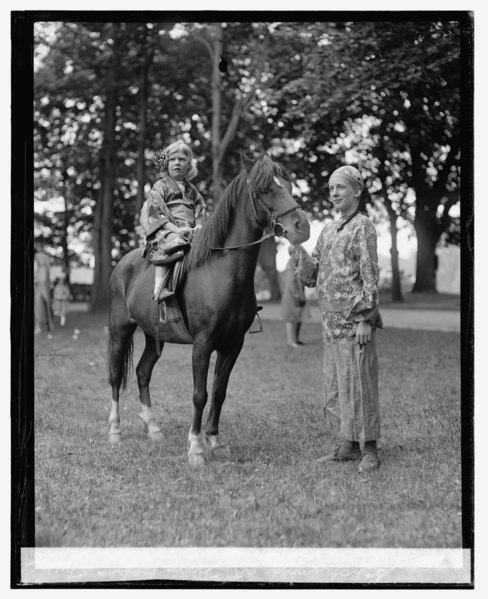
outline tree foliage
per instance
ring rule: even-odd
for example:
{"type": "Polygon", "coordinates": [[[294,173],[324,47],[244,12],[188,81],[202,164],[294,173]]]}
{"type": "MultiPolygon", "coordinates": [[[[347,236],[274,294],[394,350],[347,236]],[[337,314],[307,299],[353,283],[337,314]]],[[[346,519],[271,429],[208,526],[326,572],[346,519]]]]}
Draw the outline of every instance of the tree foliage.
{"type": "Polygon", "coordinates": [[[327,208],[325,187],[328,174],[343,161],[360,163],[367,178],[371,210],[383,206],[383,212],[376,210],[377,218],[388,218],[393,228],[399,216],[412,220],[417,234],[419,249],[418,289],[431,288],[431,261],[440,238],[455,239],[458,226],[449,209],[459,201],[460,119],[460,22],[396,22],[156,23],[39,23],[36,27],[35,118],[34,145],[36,224],[38,237],[68,262],[86,261],[91,253],[101,269],[96,285],[103,289],[113,263],[140,242],[134,224],[144,193],[157,177],[152,164],[153,153],[179,136],[191,143],[200,162],[198,184],[210,204],[218,200],[219,190],[239,172],[239,151],[270,151],[291,172],[299,199],[311,217],[322,219],[327,208]],[[57,199],[60,209],[52,208],[57,199]]]}
{"type": "Polygon", "coordinates": [[[419,291],[435,290],[434,252],[440,236],[452,226],[450,210],[459,200],[460,132],[460,54],[461,32],[459,22],[419,22],[410,23],[386,22],[356,22],[332,24],[324,30],[320,23],[310,28],[309,60],[302,74],[288,87],[286,95],[279,99],[284,120],[294,128],[302,126],[304,141],[303,157],[310,165],[311,179],[321,189],[325,178],[342,158],[360,163],[368,174],[370,191],[398,216],[410,216],[416,231],[419,256],[415,289],[419,291]],[[411,190],[416,202],[411,206],[405,203],[411,190]]]}

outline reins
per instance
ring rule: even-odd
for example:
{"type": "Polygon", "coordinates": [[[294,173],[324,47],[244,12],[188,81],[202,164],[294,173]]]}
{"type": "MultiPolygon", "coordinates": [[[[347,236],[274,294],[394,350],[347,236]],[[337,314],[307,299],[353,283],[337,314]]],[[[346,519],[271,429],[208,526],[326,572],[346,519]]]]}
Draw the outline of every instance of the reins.
{"type": "Polygon", "coordinates": [[[215,247],[210,249],[217,251],[235,250],[244,248],[263,243],[265,241],[273,237],[285,237],[287,232],[284,226],[280,223],[278,219],[300,208],[297,204],[279,213],[275,216],[272,210],[266,206],[259,196],[255,194],[254,190],[252,189],[248,179],[247,183],[249,192],[251,197],[254,214],[259,225],[260,221],[256,207],[256,201],[260,201],[266,210],[266,220],[272,231],[264,235],[261,239],[243,245],[224,247],[215,247]]]}

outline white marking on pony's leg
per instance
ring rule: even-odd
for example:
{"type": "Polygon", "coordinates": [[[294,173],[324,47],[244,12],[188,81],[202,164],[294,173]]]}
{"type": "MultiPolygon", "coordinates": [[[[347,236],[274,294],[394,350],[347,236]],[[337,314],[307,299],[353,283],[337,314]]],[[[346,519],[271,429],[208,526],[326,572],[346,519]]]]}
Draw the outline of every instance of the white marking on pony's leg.
{"type": "Polygon", "coordinates": [[[144,423],[146,429],[148,434],[149,438],[154,441],[161,441],[163,438],[163,434],[160,427],[156,423],[153,416],[152,407],[141,403],[141,410],[140,417],[144,423]]]}
{"type": "Polygon", "coordinates": [[[112,400],[112,405],[110,414],[109,419],[109,439],[111,443],[115,444],[120,442],[121,436],[120,423],[119,402],[112,400]]]}
{"type": "Polygon", "coordinates": [[[189,445],[188,457],[189,455],[189,462],[192,467],[199,467],[203,466],[205,462],[204,455],[204,451],[201,440],[201,435],[192,434],[191,429],[188,437],[189,445]]]}
{"type": "Polygon", "coordinates": [[[212,451],[227,447],[227,445],[220,440],[219,435],[210,435],[207,433],[204,434],[205,441],[211,452],[212,451]]]}
{"type": "Polygon", "coordinates": [[[230,447],[227,443],[222,442],[218,435],[210,435],[206,433],[204,436],[206,445],[212,454],[213,455],[222,458],[231,459],[231,454],[230,447]]]}

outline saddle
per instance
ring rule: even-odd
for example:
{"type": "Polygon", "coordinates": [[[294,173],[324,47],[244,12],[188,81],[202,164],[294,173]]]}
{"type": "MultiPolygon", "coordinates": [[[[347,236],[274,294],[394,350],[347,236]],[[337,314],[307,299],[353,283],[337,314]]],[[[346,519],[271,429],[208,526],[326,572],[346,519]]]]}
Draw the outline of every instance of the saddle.
{"type": "Polygon", "coordinates": [[[147,241],[143,253],[143,257],[148,259],[152,263],[156,265],[166,265],[171,264],[183,258],[186,250],[188,250],[190,246],[190,242],[183,236],[176,234],[170,242],[165,244],[164,249],[160,247],[157,239],[147,241]]]}

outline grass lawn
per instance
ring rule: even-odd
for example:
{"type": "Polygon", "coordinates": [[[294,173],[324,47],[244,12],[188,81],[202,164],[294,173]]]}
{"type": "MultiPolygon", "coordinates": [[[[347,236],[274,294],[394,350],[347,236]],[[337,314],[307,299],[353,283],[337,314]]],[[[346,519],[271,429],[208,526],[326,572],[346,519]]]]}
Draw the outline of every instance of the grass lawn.
{"type": "Polygon", "coordinates": [[[460,311],[461,299],[459,294],[433,293],[426,292],[422,293],[418,292],[414,293],[408,292],[403,292],[403,302],[393,302],[391,292],[380,292],[380,306],[385,307],[390,309],[394,308],[401,309],[434,309],[460,311]]]}
{"type": "MultiPolygon", "coordinates": [[[[188,466],[186,441],[192,417],[191,346],[167,345],[152,377],[152,399],[165,438],[159,446],[147,440],[140,419],[135,375],[121,398],[122,444],[113,448],[107,439],[111,393],[107,383],[105,318],[70,312],[66,329],[57,328],[51,340],[43,334],[35,338],[35,469],[36,546],[134,546],[367,547],[461,547],[460,386],[459,337],[458,333],[388,330],[378,332],[382,416],[381,469],[372,475],[358,475],[355,463],[321,464],[314,461],[332,447],[322,414],[322,348],[319,324],[305,323],[303,339],[308,343],[298,351],[287,348],[282,323],[263,321],[264,333],[249,335],[232,375],[219,427],[223,440],[230,444],[230,458],[208,458],[205,468],[195,471],[188,466]],[[76,341],[72,338],[74,327],[82,331],[76,341]]],[[[135,333],[135,361],[142,351],[142,333],[135,333]]]]}

